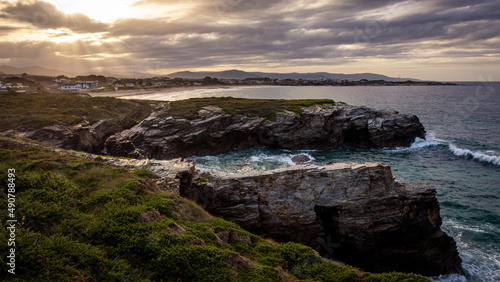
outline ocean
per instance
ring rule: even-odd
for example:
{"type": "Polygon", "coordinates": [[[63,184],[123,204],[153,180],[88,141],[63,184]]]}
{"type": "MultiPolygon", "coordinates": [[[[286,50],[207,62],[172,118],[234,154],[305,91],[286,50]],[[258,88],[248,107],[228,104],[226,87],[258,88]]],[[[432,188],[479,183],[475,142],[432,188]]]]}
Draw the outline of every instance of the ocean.
{"type": "Polygon", "coordinates": [[[342,162],[346,161],[362,163],[369,162],[380,162],[391,166],[396,179],[408,182],[421,182],[431,184],[436,188],[443,221],[442,229],[456,239],[466,276],[450,275],[431,278],[437,281],[500,281],[500,83],[488,82],[471,82],[453,86],[374,86],[278,87],[270,86],[186,91],[167,95],[155,94],[154,100],[166,100],[196,97],[217,97],[228,96],[244,98],[287,99],[327,98],[359,106],[365,106],[377,109],[393,109],[403,113],[416,114],[427,130],[426,139],[417,139],[410,148],[382,149],[363,149],[346,146],[333,151],[301,151],[254,149],[209,157],[193,157],[199,169],[232,172],[242,172],[256,170],[266,170],[293,165],[291,158],[298,154],[308,154],[312,164],[322,165],[329,161],[342,162]]]}

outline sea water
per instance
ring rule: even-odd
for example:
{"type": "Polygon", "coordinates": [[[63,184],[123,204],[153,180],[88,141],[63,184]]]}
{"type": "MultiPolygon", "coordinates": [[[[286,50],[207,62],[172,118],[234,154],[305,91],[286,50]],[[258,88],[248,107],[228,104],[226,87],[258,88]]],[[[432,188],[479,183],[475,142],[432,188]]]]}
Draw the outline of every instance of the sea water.
{"type": "MultiPolygon", "coordinates": [[[[458,86],[396,86],[310,87],[260,87],[208,90],[202,93],[192,93],[192,97],[215,97],[228,96],[245,98],[288,99],[326,98],[359,106],[365,106],[377,109],[393,109],[403,113],[417,114],[427,131],[426,139],[418,139],[408,148],[384,149],[363,149],[346,146],[337,150],[325,151],[301,151],[254,149],[209,157],[193,157],[199,169],[233,172],[246,172],[258,170],[269,170],[293,165],[292,157],[299,154],[309,155],[312,164],[322,165],[328,162],[380,162],[391,166],[396,179],[408,182],[422,182],[430,184],[436,188],[443,221],[442,229],[456,239],[466,276],[450,275],[432,278],[438,281],[500,281],[500,83],[462,83],[458,86]]],[[[188,91],[183,97],[191,97],[188,91]]]]}

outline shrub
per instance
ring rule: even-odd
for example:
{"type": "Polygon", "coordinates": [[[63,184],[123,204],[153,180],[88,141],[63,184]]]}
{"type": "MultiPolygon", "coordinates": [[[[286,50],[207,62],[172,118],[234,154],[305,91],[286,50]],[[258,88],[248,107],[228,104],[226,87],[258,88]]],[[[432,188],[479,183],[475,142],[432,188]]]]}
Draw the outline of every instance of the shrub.
{"type": "Polygon", "coordinates": [[[150,171],[146,169],[138,169],[133,172],[133,173],[135,176],[139,176],[138,177],[147,179],[158,178],[157,176],[150,171]]]}

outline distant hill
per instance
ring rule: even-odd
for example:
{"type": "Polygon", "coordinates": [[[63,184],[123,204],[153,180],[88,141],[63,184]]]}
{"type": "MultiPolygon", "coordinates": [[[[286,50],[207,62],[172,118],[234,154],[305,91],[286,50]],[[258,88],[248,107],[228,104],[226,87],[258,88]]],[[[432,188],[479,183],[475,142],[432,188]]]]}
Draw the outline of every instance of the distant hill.
{"type": "Polygon", "coordinates": [[[70,77],[74,77],[78,75],[79,74],[60,70],[45,68],[46,67],[35,66],[19,68],[5,65],[1,65],[3,66],[0,66],[0,72],[4,74],[20,75],[24,73],[26,73],[32,75],[39,75],[52,76],[65,75],[70,77]]]}
{"type": "Polygon", "coordinates": [[[223,79],[233,79],[256,78],[263,78],[267,77],[271,79],[294,79],[317,80],[326,79],[358,81],[362,79],[373,80],[398,81],[416,80],[418,79],[406,78],[396,78],[378,74],[370,73],[344,74],[323,72],[311,73],[276,73],[254,72],[247,72],[239,70],[226,70],[228,71],[214,72],[194,72],[186,71],[178,72],[167,75],[169,78],[174,78],[200,79],[208,76],[223,79]]]}
{"type": "MultiPolygon", "coordinates": [[[[405,81],[409,80],[418,81],[417,79],[407,78],[396,78],[378,74],[370,73],[345,74],[324,72],[308,73],[277,73],[255,72],[248,72],[240,70],[227,70],[218,72],[198,72],[184,71],[172,73],[164,76],[172,78],[201,79],[207,76],[222,79],[268,78],[273,79],[293,79],[316,80],[328,79],[358,81],[362,79],[373,80],[398,81],[405,81]]],[[[39,75],[52,76],[65,75],[69,77],[75,77],[79,75],[88,75],[92,73],[75,73],[61,70],[53,69],[37,66],[19,68],[5,65],[0,66],[0,74],[20,75],[24,73],[32,75],[39,75]]],[[[146,73],[137,72],[132,75],[121,75],[104,72],[102,73],[94,73],[97,75],[103,75],[107,77],[115,77],[124,78],[134,76],[138,78],[144,78],[148,77],[159,76],[146,73]]]]}

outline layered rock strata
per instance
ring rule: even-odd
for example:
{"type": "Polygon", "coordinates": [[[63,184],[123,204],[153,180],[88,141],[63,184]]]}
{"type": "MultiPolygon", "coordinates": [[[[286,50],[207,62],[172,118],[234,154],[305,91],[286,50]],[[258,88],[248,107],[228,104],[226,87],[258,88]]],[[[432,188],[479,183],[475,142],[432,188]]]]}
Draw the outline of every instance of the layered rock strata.
{"type": "Polygon", "coordinates": [[[195,117],[156,115],[149,117],[130,129],[117,133],[106,140],[104,153],[117,156],[164,159],[195,156],[216,155],[233,150],[240,150],[261,146],[289,149],[335,149],[345,144],[375,148],[408,146],[418,137],[425,138],[425,129],[416,116],[406,115],[393,111],[378,111],[363,107],[354,107],[339,102],[334,105],[329,104],[304,107],[300,114],[287,111],[277,112],[275,122],[262,117],[250,117],[243,115],[226,113],[220,108],[211,106],[203,108],[195,117]]]}
{"type": "Polygon", "coordinates": [[[367,271],[382,272],[391,271],[414,272],[429,276],[462,272],[461,263],[456,247],[455,240],[440,230],[441,222],[438,202],[435,196],[435,189],[425,184],[395,182],[389,167],[376,163],[359,164],[349,163],[338,163],[322,167],[307,165],[301,165],[279,170],[238,175],[219,173],[197,172],[181,180],[180,194],[194,200],[212,214],[236,223],[249,230],[282,241],[292,241],[299,242],[312,246],[323,254],[362,268],[367,271]]]}

